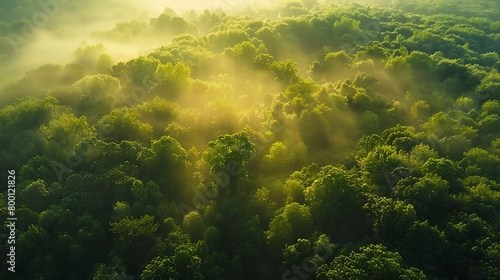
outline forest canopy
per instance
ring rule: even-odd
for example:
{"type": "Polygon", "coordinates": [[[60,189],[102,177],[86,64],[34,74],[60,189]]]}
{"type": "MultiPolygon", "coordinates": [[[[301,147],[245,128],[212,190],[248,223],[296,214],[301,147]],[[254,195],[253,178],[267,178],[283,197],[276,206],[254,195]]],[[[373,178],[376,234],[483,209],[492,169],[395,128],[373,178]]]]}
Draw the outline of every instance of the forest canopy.
{"type": "Polygon", "coordinates": [[[15,229],[4,226],[0,233],[0,250],[4,257],[15,250],[15,274],[8,259],[1,264],[0,279],[350,279],[499,279],[500,267],[500,4],[490,0],[340,1],[296,0],[275,2],[226,0],[200,1],[190,6],[168,1],[143,5],[126,1],[25,1],[0,1],[0,165],[9,184],[0,192],[0,221],[15,217],[15,229]]]}

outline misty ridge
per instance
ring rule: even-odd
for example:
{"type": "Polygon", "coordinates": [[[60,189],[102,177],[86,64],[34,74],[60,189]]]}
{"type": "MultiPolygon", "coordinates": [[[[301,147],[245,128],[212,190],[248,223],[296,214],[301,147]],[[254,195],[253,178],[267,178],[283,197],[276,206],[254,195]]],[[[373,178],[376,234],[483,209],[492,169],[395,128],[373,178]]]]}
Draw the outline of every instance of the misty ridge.
{"type": "Polygon", "coordinates": [[[0,170],[9,170],[8,190],[0,192],[0,221],[15,217],[6,243],[0,231],[0,252],[8,253],[0,268],[0,279],[318,279],[497,279],[500,274],[500,41],[500,2],[487,0],[383,0],[335,1],[307,0],[273,1],[253,0],[145,1],[91,0],[0,0],[0,170]]]}

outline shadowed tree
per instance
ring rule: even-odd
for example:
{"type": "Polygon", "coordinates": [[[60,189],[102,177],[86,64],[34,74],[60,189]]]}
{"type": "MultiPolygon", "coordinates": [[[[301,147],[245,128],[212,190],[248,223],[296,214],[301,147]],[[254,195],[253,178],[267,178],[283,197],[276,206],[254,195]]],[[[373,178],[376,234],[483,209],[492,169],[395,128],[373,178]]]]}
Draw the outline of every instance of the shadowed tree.
{"type": "Polygon", "coordinates": [[[115,254],[122,258],[127,269],[133,273],[139,273],[141,268],[145,263],[148,257],[152,253],[150,251],[157,241],[156,240],[155,234],[158,228],[159,224],[154,222],[154,217],[146,215],[139,218],[126,217],[123,219],[117,222],[110,223],[111,230],[115,235],[115,244],[114,248],[115,254]]]}
{"type": "Polygon", "coordinates": [[[140,169],[143,173],[145,178],[156,180],[162,187],[161,192],[175,197],[179,195],[184,182],[184,176],[188,164],[187,157],[187,153],[177,140],[168,136],[162,136],[160,139],[151,141],[151,148],[143,148],[139,154],[137,159],[140,164],[140,169]]]}

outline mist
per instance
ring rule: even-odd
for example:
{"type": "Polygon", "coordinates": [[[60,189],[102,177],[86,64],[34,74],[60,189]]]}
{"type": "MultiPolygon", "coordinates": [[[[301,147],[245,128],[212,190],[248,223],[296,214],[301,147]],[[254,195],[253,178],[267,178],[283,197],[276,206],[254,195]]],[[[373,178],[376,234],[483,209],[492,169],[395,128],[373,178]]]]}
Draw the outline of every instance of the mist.
{"type": "MultiPolygon", "coordinates": [[[[123,1],[108,0],[104,1],[91,1],[84,4],[75,1],[57,0],[47,1],[42,0],[33,2],[32,10],[26,12],[20,21],[26,26],[15,32],[8,33],[7,39],[7,55],[0,58],[2,62],[0,69],[0,89],[21,78],[24,73],[47,63],[58,64],[72,63],[74,50],[85,45],[94,45],[102,43],[115,62],[125,61],[140,55],[144,55],[158,47],[167,44],[173,36],[161,39],[148,35],[125,41],[119,41],[108,38],[106,33],[115,28],[119,23],[135,21],[147,24],[150,19],[157,17],[167,9],[173,11],[178,17],[189,17],[194,13],[199,14],[206,10],[222,10],[229,14],[244,14],[249,8],[254,11],[279,5],[285,5],[286,1],[276,1],[272,2],[259,0],[248,1],[236,0],[213,0],[191,1],[153,0],[139,3],[131,0],[123,1]]],[[[302,63],[307,64],[308,60],[302,63]]]]}
{"type": "Polygon", "coordinates": [[[7,187],[0,194],[0,219],[9,223],[8,242],[0,242],[0,252],[9,259],[0,265],[0,279],[10,279],[14,270],[18,279],[319,279],[348,279],[377,277],[387,279],[497,279],[500,217],[499,199],[500,133],[500,12],[494,0],[404,1],[382,0],[276,0],[121,1],[117,0],[0,0],[0,170],[6,171],[7,187]]]}
{"type": "MultiPolygon", "coordinates": [[[[91,5],[82,9],[71,5],[73,3],[58,4],[45,9],[38,5],[34,13],[28,14],[21,20],[28,26],[20,32],[12,33],[17,40],[11,40],[11,46],[14,50],[9,56],[4,58],[0,71],[2,78],[0,86],[13,82],[22,77],[24,73],[45,64],[67,64],[74,60],[73,54],[81,45],[94,45],[100,43],[105,43],[106,47],[117,61],[122,61],[136,56],[141,49],[150,47],[147,45],[121,45],[93,37],[95,31],[112,29],[117,22],[132,19],[141,15],[152,14],[158,14],[162,12],[154,9],[154,5],[140,9],[130,3],[126,3],[122,1],[107,1],[105,6],[103,3],[91,5]],[[41,15],[46,20],[38,22],[36,18],[41,15]]],[[[38,1],[39,4],[45,1],[38,1]]]]}

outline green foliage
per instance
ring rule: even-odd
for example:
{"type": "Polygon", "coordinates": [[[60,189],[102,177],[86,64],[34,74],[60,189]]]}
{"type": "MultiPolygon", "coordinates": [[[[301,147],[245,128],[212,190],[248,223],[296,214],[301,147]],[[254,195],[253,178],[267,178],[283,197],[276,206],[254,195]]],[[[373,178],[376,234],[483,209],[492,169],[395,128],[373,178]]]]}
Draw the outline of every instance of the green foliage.
{"type": "MultiPolygon", "coordinates": [[[[264,6],[238,7],[234,1],[197,1],[197,8],[180,15],[170,7],[151,19],[146,13],[127,19],[131,14],[150,7],[114,1],[74,1],[58,5],[59,11],[53,13],[51,1],[3,1],[0,10],[0,95],[0,168],[15,171],[16,199],[16,278],[21,279],[444,279],[497,279],[499,274],[500,190],[500,113],[499,8],[495,1],[481,0],[417,1],[388,1],[349,3],[310,0],[290,1],[264,6]],[[77,39],[71,32],[92,33],[94,44],[81,43],[74,52],[65,49],[77,39]],[[43,49],[54,49],[60,57],[49,64],[37,65],[51,59],[43,49]],[[102,14],[111,29],[98,31],[102,14]],[[204,10],[206,4],[224,8],[204,10]],[[47,13],[48,23],[39,24],[47,13]],[[97,24],[80,27],[90,20],[97,24]]],[[[12,190],[0,192],[0,215],[5,221],[12,208],[12,190]]],[[[3,264],[0,279],[9,279],[8,272],[3,264]]],[[[0,251],[9,252],[13,244],[3,243],[0,251]]]]}
{"type": "Polygon", "coordinates": [[[291,83],[296,82],[298,78],[297,73],[298,75],[297,63],[290,59],[285,61],[274,62],[271,64],[271,68],[276,79],[282,82],[287,83],[291,83]]]}
{"type": "Polygon", "coordinates": [[[498,156],[492,155],[485,150],[478,148],[473,148],[465,153],[462,163],[465,168],[465,173],[468,175],[478,175],[480,174],[486,177],[493,179],[498,179],[498,173],[496,168],[500,163],[500,159],[498,156]]]}
{"type": "Polygon", "coordinates": [[[184,65],[181,63],[176,63],[174,66],[171,62],[164,65],[160,64],[156,69],[155,75],[155,79],[158,84],[158,91],[163,92],[162,96],[169,97],[169,99],[175,98],[177,93],[182,89],[187,87],[191,72],[188,66],[184,65]]]}
{"type": "Polygon", "coordinates": [[[203,155],[203,159],[210,165],[210,172],[218,173],[219,172],[226,172],[232,178],[237,178],[245,175],[246,171],[244,169],[251,157],[255,152],[255,146],[248,138],[247,134],[243,132],[235,134],[219,136],[217,140],[209,142],[207,149],[203,155]]]}
{"type": "Polygon", "coordinates": [[[141,123],[139,113],[123,108],[121,109],[115,109],[109,114],[102,117],[97,123],[97,127],[107,132],[106,137],[113,141],[119,142],[123,140],[136,141],[144,143],[151,139],[153,132],[152,126],[148,123],[141,123]]]}
{"type": "Polygon", "coordinates": [[[399,198],[404,200],[414,206],[418,214],[426,216],[431,213],[435,209],[446,209],[448,203],[449,189],[449,183],[437,175],[430,173],[424,175],[424,177],[420,178],[409,177],[403,179],[396,184],[394,191],[394,195],[399,198]]]}
{"type": "Polygon", "coordinates": [[[47,127],[43,125],[39,128],[47,141],[52,141],[56,144],[65,147],[71,147],[82,140],[92,138],[97,136],[94,128],[88,124],[85,115],[78,118],[73,115],[63,114],[58,119],[54,119],[49,122],[47,127]]]}
{"type": "Polygon", "coordinates": [[[170,195],[179,195],[174,191],[168,189],[173,186],[181,187],[184,172],[185,172],[188,165],[187,158],[187,153],[178,141],[168,136],[162,136],[160,139],[151,141],[151,147],[142,149],[136,158],[141,165],[141,170],[146,178],[156,178],[161,180],[162,184],[166,184],[170,185],[169,187],[165,186],[161,191],[170,195]]]}
{"type": "Polygon", "coordinates": [[[361,160],[360,164],[364,175],[370,182],[379,186],[385,186],[387,183],[387,175],[394,171],[395,169],[403,164],[402,158],[398,155],[397,151],[393,146],[385,145],[376,146],[376,147],[366,155],[366,157],[361,160]]]}
{"type": "MultiPolygon", "coordinates": [[[[74,56],[74,64],[83,66],[87,73],[106,73],[107,69],[113,65],[113,59],[107,53],[106,55],[106,50],[103,44],[99,44],[92,46],[88,46],[79,48],[75,51],[74,56]]],[[[75,66],[67,70],[77,70],[75,66]]]]}
{"type": "Polygon", "coordinates": [[[327,166],[322,168],[315,181],[308,187],[304,191],[306,204],[310,207],[312,216],[315,222],[323,225],[324,229],[336,232],[344,238],[352,238],[353,235],[362,234],[366,226],[365,215],[362,208],[365,203],[365,199],[362,194],[361,187],[357,178],[343,169],[337,167],[327,166]]]}
{"type": "Polygon", "coordinates": [[[430,111],[430,107],[428,103],[422,100],[419,100],[413,104],[410,111],[413,117],[418,120],[421,121],[427,120],[429,117],[430,111]]]}
{"type": "Polygon", "coordinates": [[[352,252],[347,256],[343,255],[335,258],[331,263],[320,266],[317,272],[317,279],[427,279],[422,271],[413,267],[407,268],[403,265],[403,259],[399,253],[388,251],[387,248],[379,244],[374,244],[360,248],[359,252],[352,252]]]}
{"type": "Polygon", "coordinates": [[[159,64],[160,64],[158,60],[152,57],[139,57],[129,62],[131,68],[130,71],[130,75],[132,83],[139,86],[149,87],[151,84],[157,68],[159,64]]]}
{"type": "Polygon", "coordinates": [[[160,279],[164,277],[168,277],[168,279],[204,279],[203,275],[200,273],[201,259],[195,255],[194,248],[182,245],[180,247],[176,248],[173,256],[167,257],[156,257],[147,264],[141,275],[141,279],[149,280],[150,279],[160,279]]]}
{"type": "Polygon", "coordinates": [[[26,201],[26,205],[30,205],[31,209],[37,212],[40,212],[48,207],[48,197],[49,193],[46,188],[45,182],[39,179],[25,187],[21,192],[21,196],[24,201],[26,201]]]}
{"type": "Polygon", "coordinates": [[[58,103],[54,99],[50,98],[42,100],[30,97],[24,97],[26,98],[19,99],[14,103],[1,109],[0,112],[1,120],[0,127],[1,131],[0,141],[3,150],[8,146],[15,135],[23,131],[36,128],[46,120],[54,109],[54,105],[58,103]]]}
{"type": "Polygon", "coordinates": [[[124,260],[126,266],[130,267],[136,273],[139,268],[143,265],[147,257],[147,254],[156,243],[155,233],[160,225],[154,221],[154,217],[147,215],[145,215],[139,218],[126,217],[119,221],[110,223],[110,229],[115,235],[115,246],[116,254],[124,260]]]}
{"type": "Polygon", "coordinates": [[[205,226],[201,216],[198,212],[194,211],[192,211],[184,216],[183,222],[182,225],[183,230],[190,235],[193,241],[196,241],[201,239],[206,226],[205,226]]]}
{"type": "Polygon", "coordinates": [[[116,100],[116,96],[121,87],[119,80],[111,76],[103,74],[96,74],[98,75],[87,76],[75,83],[75,86],[79,88],[81,91],[82,96],[77,109],[78,116],[84,114],[95,117],[100,117],[110,112],[113,108],[113,104],[116,100]]]}
{"type": "Polygon", "coordinates": [[[369,209],[373,225],[373,230],[376,236],[387,242],[394,242],[401,239],[406,233],[408,229],[416,220],[416,212],[412,204],[408,204],[401,201],[383,197],[377,197],[375,196],[370,198],[369,203],[365,204],[365,208],[369,209]]]}
{"type": "Polygon", "coordinates": [[[282,249],[285,244],[289,244],[299,238],[305,238],[311,233],[312,219],[311,214],[308,207],[297,203],[292,203],[277,212],[281,212],[281,214],[275,216],[271,221],[269,231],[265,232],[268,242],[273,248],[277,247],[282,249]]]}
{"type": "Polygon", "coordinates": [[[275,142],[271,147],[268,154],[264,156],[263,161],[263,168],[271,173],[277,173],[283,171],[289,170],[294,165],[295,161],[295,156],[292,150],[281,142],[275,142]]]}
{"type": "Polygon", "coordinates": [[[415,222],[409,229],[405,237],[398,243],[399,251],[403,257],[409,264],[423,269],[429,275],[435,274],[438,268],[433,264],[440,262],[444,262],[447,256],[448,243],[443,232],[442,232],[436,227],[432,226],[427,222],[415,222]]]}

